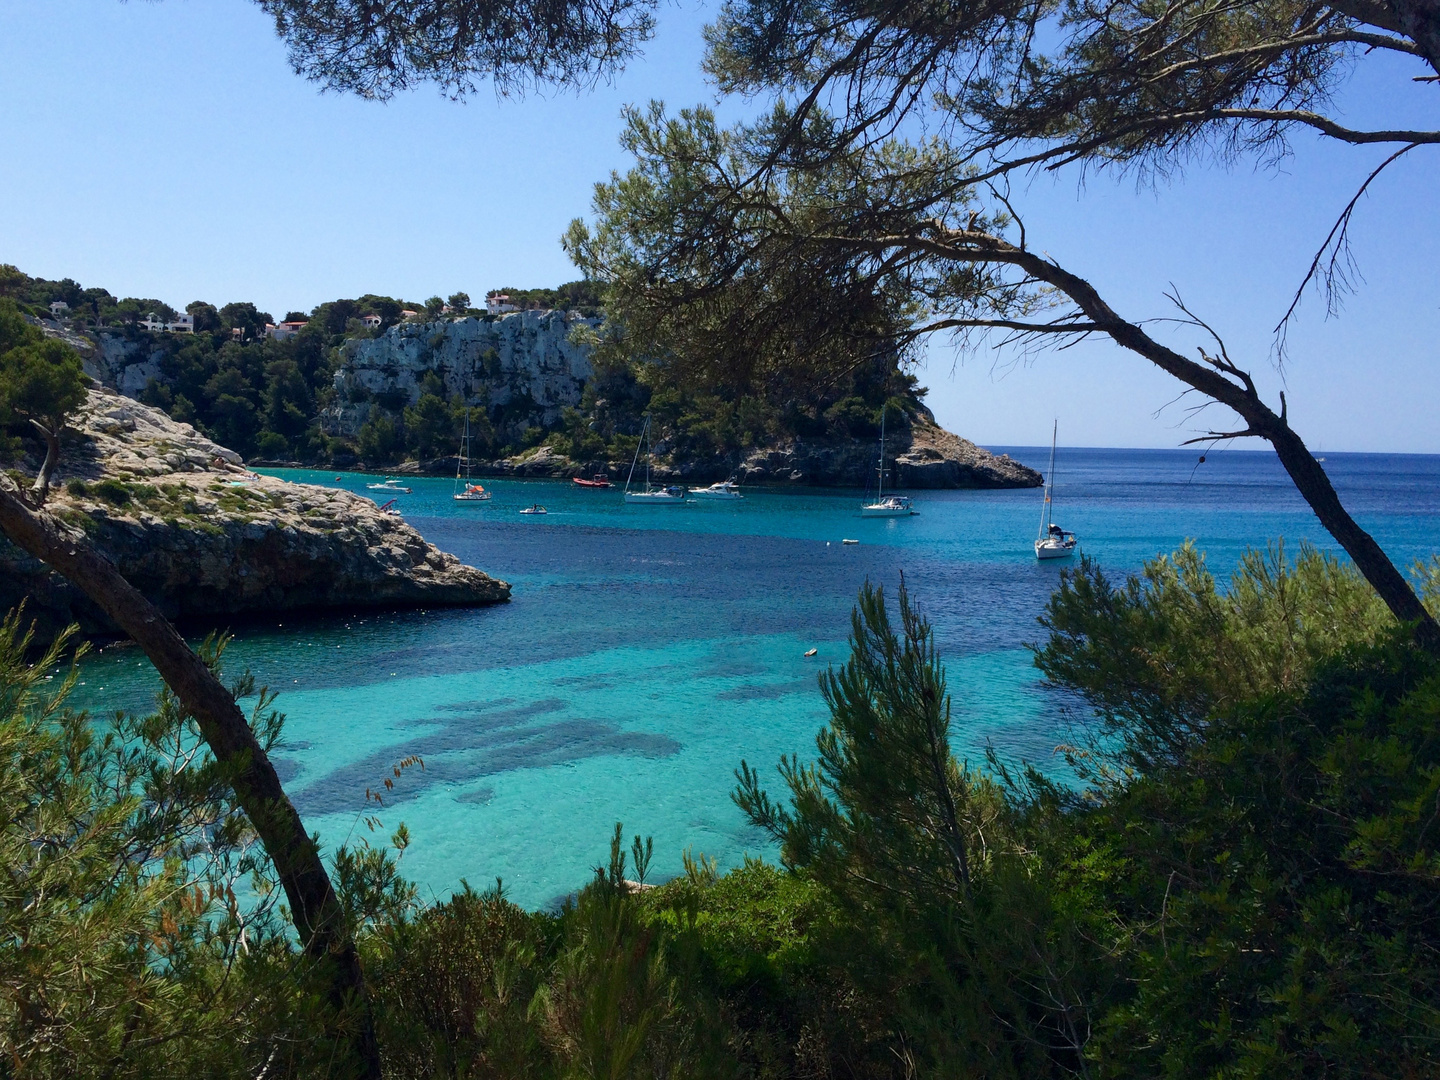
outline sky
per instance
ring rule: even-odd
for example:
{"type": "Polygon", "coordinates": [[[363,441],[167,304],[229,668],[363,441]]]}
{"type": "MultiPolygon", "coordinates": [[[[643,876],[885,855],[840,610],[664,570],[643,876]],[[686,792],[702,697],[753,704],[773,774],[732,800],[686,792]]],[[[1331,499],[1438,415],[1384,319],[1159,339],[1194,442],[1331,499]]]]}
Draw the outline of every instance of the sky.
{"type": "MultiPolygon", "coordinates": [[[[557,242],[571,218],[587,215],[594,183],[628,164],[617,142],[623,105],[659,99],[676,108],[716,99],[700,73],[701,29],[715,5],[664,3],[657,37],[615,82],[592,90],[501,99],[483,92],[461,104],[423,87],[382,104],[322,92],[292,73],[267,17],[250,0],[0,0],[0,259],[29,273],[171,302],[252,300],[275,315],[370,291],[419,301],[431,295],[555,285],[578,276],[557,242]]],[[[1292,424],[1317,452],[1440,452],[1436,407],[1440,342],[1438,147],[1420,148],[1385,172],[1359,206],[1352,231],[1363,282],[1335,319],[1313,292],[1300,308],[1283,371],[1275,366],[1272,330],[1339,212],[1387,150],[1333,146],[1302,133],[1277,167],[1195,165],[1159,187],[1138,187],[1133,177],[1045,175],[1016,193],[1032,244],[1091,281],[1124,317],[1159,320],[1176,314],[1164,294],[1172,289],[1215,328],[1273,405],[1284,388],[1292,424]]],[[[932,342],[919,375],[942,424],[984,445],[1041,445],[1058,418],[1062,445],[1164,447],[1232,421],[1218,406],[1192,416],[1175,380],[1113,344],[1099,341],[1031,355],[986,346],[961,355],[949,342],[932,342]]],[[[1405,64],[1367,62],[1334,107],[1352,125],[1440,127],[1440,85],[1415,85],[1405,64]]],[[[1155,334],[1192,354],[1200,338],[1169,323],[1155,323],[1155,334]]],[[[720,102],[721,119],[745,115],[745,102],[720,102]]]]}

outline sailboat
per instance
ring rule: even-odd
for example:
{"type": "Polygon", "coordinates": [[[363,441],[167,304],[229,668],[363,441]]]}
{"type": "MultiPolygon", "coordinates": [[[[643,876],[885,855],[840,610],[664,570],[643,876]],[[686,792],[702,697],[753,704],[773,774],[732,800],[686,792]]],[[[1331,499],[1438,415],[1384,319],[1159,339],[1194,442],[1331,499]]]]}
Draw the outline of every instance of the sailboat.
{"type": "Polygon", "coordinates": [[[647,414],[642,430],[641,436],[626,484],[624,495],[624,502],[651,505],[679,505],[685,503],[687,492],[684,487],[674,485],[662,487],[652,486],[650,479],[651,456],[649,445],[650,418],[647,414]],[[645,485],[644,490],[631,490],[634,474],[642,449],[646,454],[645,485]]]}
{"type": "Polygon", "coordinates": [[[888,402],[886,407],[882,407],[882,419],[879,449],[878,482],[876,500],[872,503],[862,503],[861,511],[862,517],[885,517],[908,516],[916,513],[910,498],[893,494],[888,496],[884,495],[885,458],[884,454],[885,434],[885,420],[888,407],[888,402]]]}
{"type": "Polygon", "coordinates": [[[1046,478],[1044,501],[1039,533],[1034,543],[1035,556],[1040,560],[1066,558],[1073,555],[1078,545],[1078,539],[1075,534],[1064,530],[1052,521],[1052,499],[1058,419],[1052,434],[1052,446],[1049,468],[1046,478]]]}
{"type": "Polygon", "coordinates": [[[467,407],[464,431],[459,454],[457,458],[457,471],[452,496],[452,500],[466,502],[482,502],[491,500],[491,493],[485,490],[483,486],[472,482],[470,451],[470,411],[467,407]]]}

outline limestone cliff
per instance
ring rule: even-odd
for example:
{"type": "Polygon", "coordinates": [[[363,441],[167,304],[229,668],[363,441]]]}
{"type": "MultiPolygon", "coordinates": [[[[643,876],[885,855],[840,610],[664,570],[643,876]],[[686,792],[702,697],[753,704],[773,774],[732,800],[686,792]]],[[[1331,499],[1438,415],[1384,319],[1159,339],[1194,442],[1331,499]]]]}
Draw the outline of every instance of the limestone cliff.
{"type": "Polygon", "coordinates": [[[368,402],[350,403],[369,394],[413,404],[419,398],[421,381],[432,372],[441,379],[447,392],[484,405],[495,415],[505,415],[512,425],[552,427],[560,418],[562,408],[579,404],[586,383],[593,374],[588,348],[569,339],[578,325],[597,326],[599,321],[556,311],[523,311],[495,319],[468,318],[428,323],[406,323],[393,326],[377,338],[351,340],[344,346],[344,362],[334,379],[340,403],[326,420],[338,433],[348,433],[368,415],[368,402]]]}
{"type": "MultiPolygon", "coordinates": [[[[243,469],[239,457],[158,411],[105,390],[95,390],[84,405],[65,444],[49,508],[60,517],[82,528],[128,579],[173,619],[209,618],[263,611],[336,608],[479,605],[507,601],[511,587],[435,548],[399,518],[381,512],[374,501],[345,492],[258,476],[243,469]]],[[[8,542],[0,541],[0,610],[7,610],[28,597],[28,615],[40,618],[48,631],[75,620],[88,632],[110,632],[108,620],[61,577],[8,542]]]]}

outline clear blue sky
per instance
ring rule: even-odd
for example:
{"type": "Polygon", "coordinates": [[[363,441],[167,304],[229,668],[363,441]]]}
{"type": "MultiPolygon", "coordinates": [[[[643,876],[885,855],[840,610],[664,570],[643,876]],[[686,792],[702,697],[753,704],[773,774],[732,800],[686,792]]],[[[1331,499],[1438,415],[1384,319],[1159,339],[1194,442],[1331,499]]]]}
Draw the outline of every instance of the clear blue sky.
{"type": "MultiPolygon", "coordinates": [[[[592,184],[626,163],[616,141],[622,104],[659,98],[676,107],[714,98],[698,72],[705,7],[662,5],[659,37],[616,83],[593,92],[456,104],[425,88],[383,105],[319,93],[291,73],[266,17],[247,1],[0,0],[0,259],[35,274],[171,302],[251,300],[275,314],[369,291],[417,299],[462,288],[477,297],[496,285],[549,286],[576,276],[557,241],[570,218],[587,213],[592,184]]],[[[1122,313],[1137,318],[1172,314],[1161,293],[1171,284],[1228,339],[1232,356],[1255,371],[1269,398],[1286,386],[1292,422],[1319,451],[1440,451],[1437,362],[1440,337],[1438,148],[1417,150],[1377,182],[1355,218],[1355,251],[1366,281],[1338,319],[1326,320],[1320,299],[1308,298],[1294,332],[1283,382],[1270,363],[1270,331],[1337,213],[1384,151],[1325,147],[1302,134],[1294,157],[1275,169],[1197,167],[1158,190],[1138,190],[1129,179],[1045,177],[1021,195],[1032,243],[1092,280],[1122,313]]],[[[943,344],[932,348],[922,376],[939,419],[961,434],[989,444],[1040,444],[1058,415],[1062,444],[1171,447],[1212,418],[1193,419],[1171,402],[1181,388],[1137,358],[1097,343],[1029,358],[990,352],[961,358],[943,344]]],[[[1440,126],[1440,87],[1413,87],[1407,68],[1367,74],[1336,107],[1352,122],[1440,126]]]]}

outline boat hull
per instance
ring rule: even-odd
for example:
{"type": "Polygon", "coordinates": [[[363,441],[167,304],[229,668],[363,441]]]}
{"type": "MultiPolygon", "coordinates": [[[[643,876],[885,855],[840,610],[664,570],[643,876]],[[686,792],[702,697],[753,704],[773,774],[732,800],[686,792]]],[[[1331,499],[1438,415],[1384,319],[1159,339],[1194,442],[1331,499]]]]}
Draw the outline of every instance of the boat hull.
{"type": "Polygon", "coordinates": [[[744,496],[738,493],[726,492],[715,492],[702,489],[690,489],[689,498],[700,500],[719,501],[738,501],[743,500],[744,496]]]}
{"type": "Polygon", "coordinates": [[[684,505],[687,500],[682,496],[676,496],[663,492],[649,493],[627,492],[624,496],[624,501],[629,504],[665,506],[672,505],[676,506],[684,505]]]}
{"type": "Polygon", "coordinates": [[[1073,539],[1067,542],[1055,543],[1044,541],[1035,541],[1035,552],[1036,558],[1042,561],[1072,557],[1078,546],[1078,542],[1073,539]]]}
{"type": "Polygon", "coordinates": [[[893,517],[910,516],[915,513],[913,507],[907,503],[900,504],[876,504],[861,506],[861,517],[893,517]]]}
{"type": "Polygon", "coordinates": [[[452,501],[469,502],[488,502],[492,496],[488,493],[476,495],[472,494],[459,493],[452,495],[452,501]]]}

